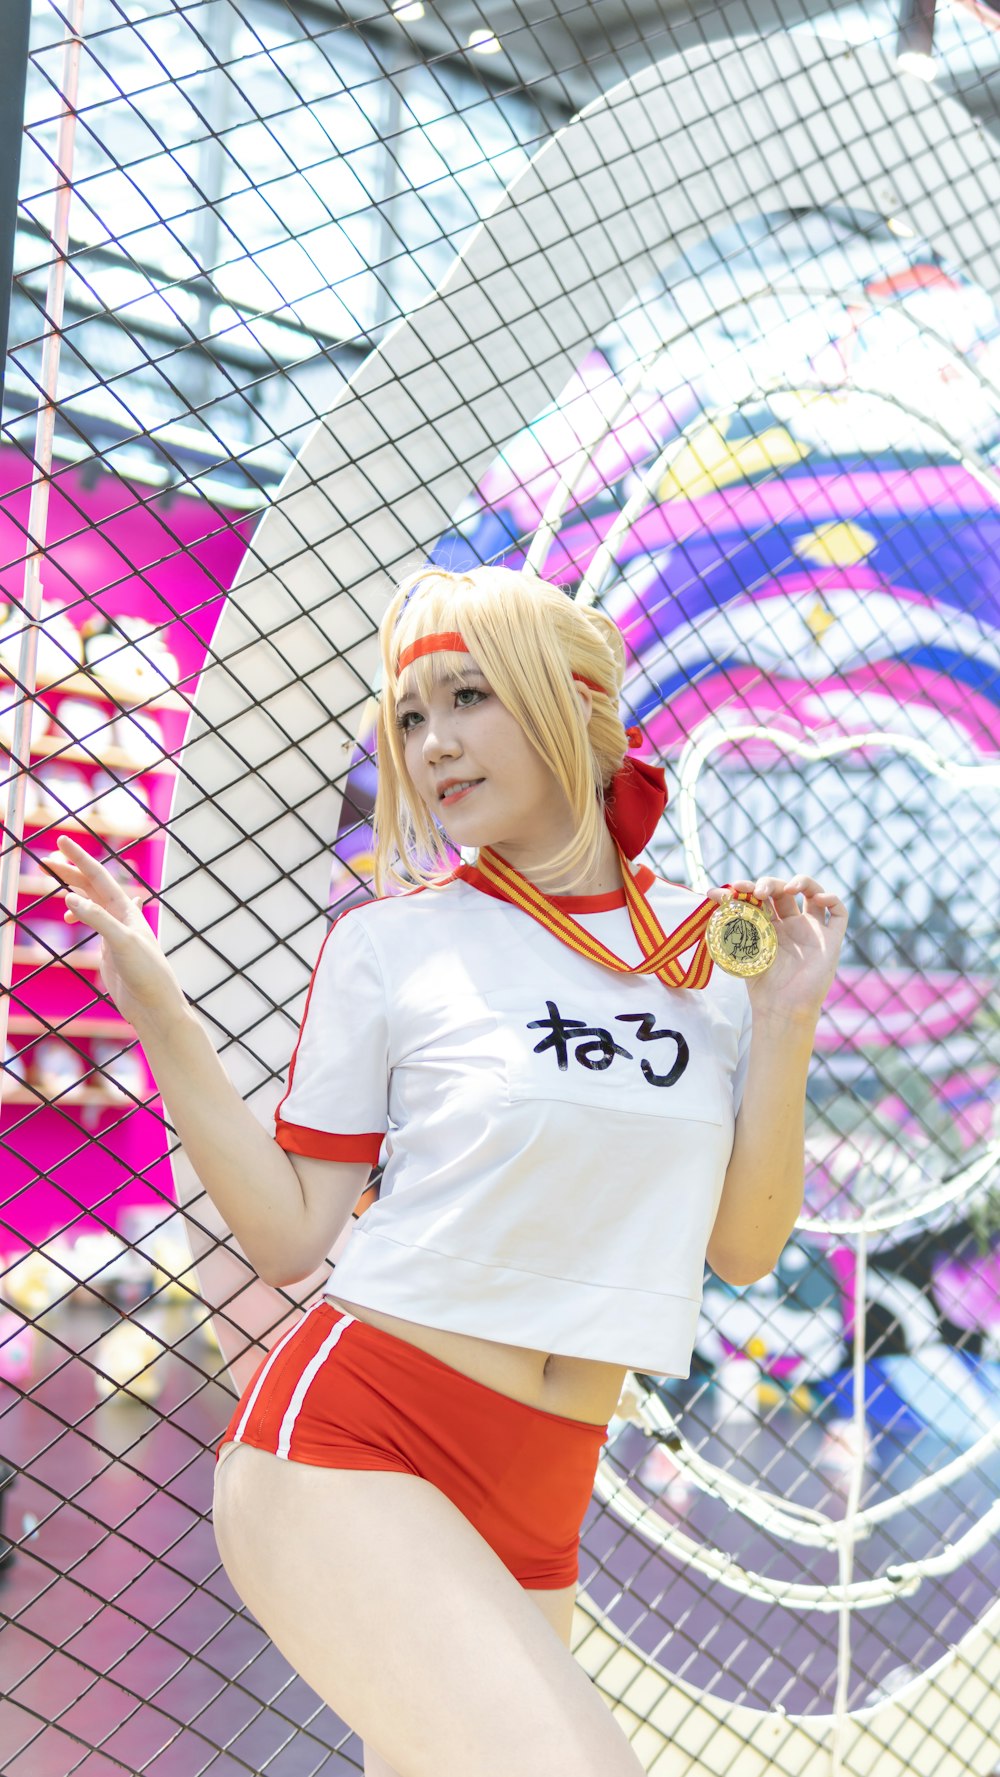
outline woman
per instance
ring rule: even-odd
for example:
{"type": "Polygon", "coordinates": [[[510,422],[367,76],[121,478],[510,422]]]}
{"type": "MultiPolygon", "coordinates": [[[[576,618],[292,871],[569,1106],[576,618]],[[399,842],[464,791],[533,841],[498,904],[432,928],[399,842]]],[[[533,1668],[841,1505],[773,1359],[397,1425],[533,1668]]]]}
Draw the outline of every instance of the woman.
{"type": "Polygon", "coordinates": [[[724,889],[699,897],[630,863],[648,840],[666,801],[662,772],[629,759],[618,703],[626,662],[614,622],[529,575],[500,568],[416,573],[398,589],[383,619],[375,878],[379,898],[343,913],[323,943],[273,1141],[241,1101],[141,916],[107,873],[70,840],[61,841],[68,914],[102,934],[106,988],[139,1035],[175,1127],[202,1182],[263,1279],[279,1287],[306,1278],[332,1249],[385,1146],[381,1198],[358,1220],[324,1295],[269,1352],[238,1404],[218,1451],[214,1529],[231,1582],[288,1660],[364,1741],[367,1777],[625,1777],[642,1769],[615,1720],[568,1651],[581,1524],[625,1371],[687,1375],[706,1259],[726,1281],[745,1285],[773,1267],[802,1205],[804,1090],[818,1012],[831,983],[847,917],[842,901],[805,876],[729,885],[772,909],[778,952],[768,971],[747,980],[711,965],[702,933],[724,889]],[[450,869],[440,832],[478,861],[450,869]]]}

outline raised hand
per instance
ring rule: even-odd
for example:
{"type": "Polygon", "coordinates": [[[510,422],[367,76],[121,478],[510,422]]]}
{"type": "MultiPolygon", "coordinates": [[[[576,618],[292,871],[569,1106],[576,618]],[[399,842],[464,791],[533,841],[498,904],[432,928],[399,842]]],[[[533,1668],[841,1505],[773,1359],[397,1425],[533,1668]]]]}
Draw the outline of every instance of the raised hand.
{"type": "MultiPolygon", "coordinates": [[[[847,907],[836,894],[825,892],[815,880],[802,874],[789,880],[765,875],[754,881],[743,879],[733,882],[732,888],[751,892],[773,912],[778,949],[774,962],[764,973],[746,980],[754,1014],[772,1014],[790,1019],[816,1019],[832,983],[848,921],[847,907]]],[[[719,902],[725,898],[725,890],[713,889],[707,893],[719,902]]]]}
{"type": "Polygon", "coordinates": [[[68,836],[58,838],[58,850],[44,861],[66,883],[66,921],[90,926],[102,936],[101,974],[104,986],[120,1013],[142,1034],[142,1029],[173,1017],[188,1004],[178,982],[139,906],[100,863],[68,836]]]}

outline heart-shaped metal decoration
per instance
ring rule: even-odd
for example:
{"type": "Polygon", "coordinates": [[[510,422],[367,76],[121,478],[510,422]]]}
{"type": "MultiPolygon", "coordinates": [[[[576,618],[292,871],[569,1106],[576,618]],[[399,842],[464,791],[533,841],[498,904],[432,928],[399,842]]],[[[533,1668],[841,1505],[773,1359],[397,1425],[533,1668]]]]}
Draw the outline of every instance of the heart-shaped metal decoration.
{"type": "MultiPolygon", "coordinates": [[[[914,954],[906,972],[880,960],[878,927],[858,933],[821,1018],[807,1131],[807,1214],[800,1225],[825,1234],[855,1235],[863,1226],[878,1246],[900,1240],[919,1217],[922,1230],[949,1225],[960,1203],[989,1177],[1000,1153],[1000,1140],[985,1129],[974,1142],[964,1138],[953,1117],[940,1129],[927,1105],[916,1122],[892,1110],[900,1092],[896,1059],[905,1054],[910,1070],[927,1076],[929,1092],[942,1067],[967,1068],[978,1053],[967,1027],[980,1002],[975,998],[961,1011],[960,991],[976,985],[961,956],[914,954]],[[896,1005],[912,1010],[897,1030],[896,1005]]],[[[704,768],[724,748],[750,753],[758,774],[769,751],[815,767],[846,755],[904,756],[926,780],[940,780],[948,809],[963,790],[972,795],[977,811],[985,793],[1000,790],[1000,762],[975,763],[945,754],[917,734],[886,729],[816,737],[757,721],[722,721],[714,714],[694,728],[678,762],[679,789],[674,802],[689,882],[698,891],[711,884],[700,835],[718,824],[699,793],[708,783],[704,768]]],[[[718,839],[754,872],[760,861],[743,858],[737,834],[719,831],[718,839]]],[[[957,861],[969,821],[964,817],[951,838],[951,859],[957,861]]],[[[769,768],[760,780],[776,798],[776,771],[769,768]]],[[[808,849],[820,836],[802,829],[799,843],[808,849]]],[[[888,764],[879,764],[876,780],[884,789],[888,764]]],[[[781,840],[775,832],[775,867],[780,869],[781,840]]],[[[840,824],[837,810],[827,810],[832,832],[840,824]]],[[[732,786],[727,784],[723,805],[732,806],[732,786]]],[[[906,859],[900,856],[898,874],[906,875],[906,859]]]]}

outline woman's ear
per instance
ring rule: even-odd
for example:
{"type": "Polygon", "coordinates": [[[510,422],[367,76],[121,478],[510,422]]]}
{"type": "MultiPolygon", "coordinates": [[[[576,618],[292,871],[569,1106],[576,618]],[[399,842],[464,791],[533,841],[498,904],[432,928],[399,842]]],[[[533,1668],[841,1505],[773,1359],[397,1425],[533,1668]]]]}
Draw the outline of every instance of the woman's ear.
{"type": "Polygon", "coordinates": [[[573,687],[583,706],[584,723],[589,726],[593,708],[593,695],[589,687],[575,680],[573,687]]]}

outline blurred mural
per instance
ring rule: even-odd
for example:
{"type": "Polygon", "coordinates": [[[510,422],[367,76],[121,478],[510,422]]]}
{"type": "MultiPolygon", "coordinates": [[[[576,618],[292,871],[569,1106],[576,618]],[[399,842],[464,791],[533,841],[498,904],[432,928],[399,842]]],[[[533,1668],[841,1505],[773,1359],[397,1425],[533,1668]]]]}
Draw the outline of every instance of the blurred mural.
{"type": "MultiPolygon", "coordinates": [[[[871,1413],[894,1421],[909,1413],[963,1446],[979,1433],[985,1402],[1000,1393],[1000,1195],[988,1185],[1000,1124],[1000,822],[1000,316],[990,298],[890,218],[827,212],[771,215],[721,232],[672,265],[595,346],[563,393],[491,466],[431,555],[452,569],[495,560],[530,567],[614,614],[628,645],[624,706],[667,771],[672,798],[648,859],[662,875],[697,886],[766,870],[815,873],[849,900],[851,923],[839,978],[823,1012],[809,1088],[806,1217],[775,1278],[736,1292],[709,1277],[695,1374],[673,1394],[690,1393],[738,1363],[740,1394],[849,1411],[856,1230],[866,1225],[871,1413]]],[[[356,749],[333,872],[333,904],[370,892],[373,730],[356,749]]]]}

